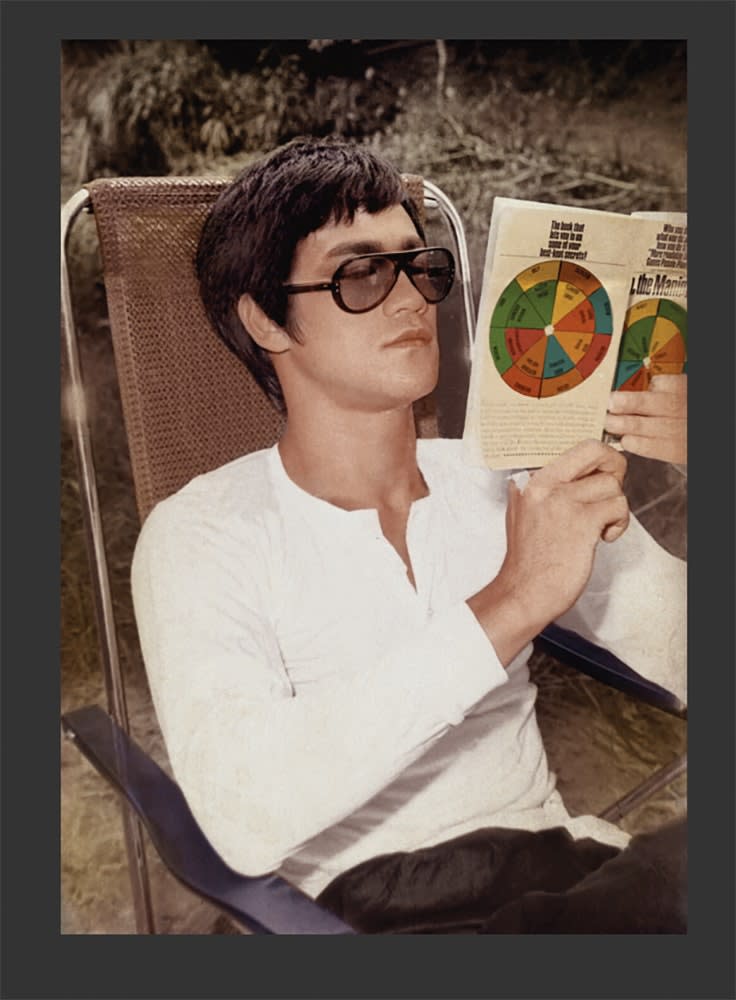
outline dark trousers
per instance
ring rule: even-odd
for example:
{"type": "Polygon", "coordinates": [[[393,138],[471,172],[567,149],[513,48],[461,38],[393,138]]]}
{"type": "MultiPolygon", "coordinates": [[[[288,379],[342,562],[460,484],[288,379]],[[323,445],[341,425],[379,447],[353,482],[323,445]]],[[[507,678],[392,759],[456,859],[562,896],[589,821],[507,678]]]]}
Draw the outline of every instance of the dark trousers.
{"type": "Polygon", "coordinates": [[[562,827],[536,832],[496,828],[482,829],[429,848],[373,858],[343,873],[320,894],[318,901],[361,933],[597,933],[687,933],[686,876],[687,857],[686,818],[649,833],[636,836],[624,850],[586,839],[575,841],[562,827]]]}

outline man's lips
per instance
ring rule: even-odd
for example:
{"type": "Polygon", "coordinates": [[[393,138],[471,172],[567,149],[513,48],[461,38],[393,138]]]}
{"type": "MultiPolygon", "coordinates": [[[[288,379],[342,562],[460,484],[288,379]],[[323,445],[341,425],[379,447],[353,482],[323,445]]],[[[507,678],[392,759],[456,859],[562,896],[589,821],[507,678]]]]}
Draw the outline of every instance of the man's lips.
{"type": "Polygon", "coordinates": [[[408,330],[396,338],[385,345],[385,347],[406,346],[425,346],[431,344],[434,339],[434,335],[428,331],[423,329],[408,330]]]}

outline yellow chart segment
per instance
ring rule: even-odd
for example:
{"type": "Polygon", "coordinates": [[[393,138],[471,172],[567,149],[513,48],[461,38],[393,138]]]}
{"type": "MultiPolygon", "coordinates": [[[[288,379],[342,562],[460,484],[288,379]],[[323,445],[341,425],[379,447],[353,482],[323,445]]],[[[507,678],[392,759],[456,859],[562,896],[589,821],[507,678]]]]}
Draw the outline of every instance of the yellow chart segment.
{"type": "Polygon", "coordinates": [[[649,350],[649,354],[651,357],[663,350],[673,337],[677,337],[682,350],[682,358],[684,358],[684,347],[680,335],[680,330],[671,320],[660,316],[655,320],[649,350]]]}
{"type": "Polygon", "coordinates": [[[584,293],[575,286],[565,282],[560,282],[557,289],[552,317],[552,322],[555,326],[560,319],[568,314],[578,305],[584,301],[586,297],[584,293]]]}
{"type": "Polygon", "coordinates": [[[629,327],[639,320],[651,316],[656,316],[659,302],[659,299],[648,299],[639,302],[630,307],[627,313],[626,320],[626,325],[629,327]]]}
{"type": "Polygon", "coordinates": [[[528,268],[520,274],[516,276],[516,281],[525,293],[535,285],[542,282],[556,279],[558,275],[560,267],[560,261],[544,261],[528,268]]]}

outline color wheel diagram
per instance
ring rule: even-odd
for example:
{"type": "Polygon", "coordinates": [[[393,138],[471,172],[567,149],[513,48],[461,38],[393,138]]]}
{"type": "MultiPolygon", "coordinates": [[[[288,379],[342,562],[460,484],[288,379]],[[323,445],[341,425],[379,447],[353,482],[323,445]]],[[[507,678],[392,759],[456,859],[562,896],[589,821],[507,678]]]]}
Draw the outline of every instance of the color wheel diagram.
{"type": "Polygon", "coordinates": [[[591,272],[578,265],[565,260],[540,262],[519,273],[502,292],[492,313],[490,329],[490,351],[499,374],[512,390],[529,397],[553,397],[574,388],[588,378],[605,358],[612,339],[612,310],[609,296],[599,280],[591,272]]]}
{"type": "Polygon", "coordinates": [[[662,298],[654,298],[641,301],[630,307],[626,314],[616,371],[614,388],[629,391],[639,391],[648,389],[653,374],[679,374],[685,371],[687,354],[687,312],[683,307],[670,300],[662,298]]]}

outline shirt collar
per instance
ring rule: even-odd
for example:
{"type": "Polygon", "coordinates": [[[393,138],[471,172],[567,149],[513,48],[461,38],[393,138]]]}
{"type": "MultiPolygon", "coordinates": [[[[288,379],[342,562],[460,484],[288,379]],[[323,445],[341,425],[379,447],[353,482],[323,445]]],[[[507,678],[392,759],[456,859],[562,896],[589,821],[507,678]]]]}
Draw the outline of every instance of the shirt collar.
{"type": "MultiPolygon", "coordinates": [[[[372,531],[381,530],[378,514],[376,508],[364,508],[348,510],[337,506],[304,490],[290,478],[284,466],[277,443],[268,452],[270,474],[278,495],[288,507],[328,526],[334,527],[340,524],[351,525],[363,525],[372,531]]],[[[429,476],[422,460],[422,450],[417,448],[417,460],[420,470],[431,495],[413,502],[412,509],[416,509],[420,505],[425,506],[436,487],[432,480],[431,469],[429,476]]]]}

